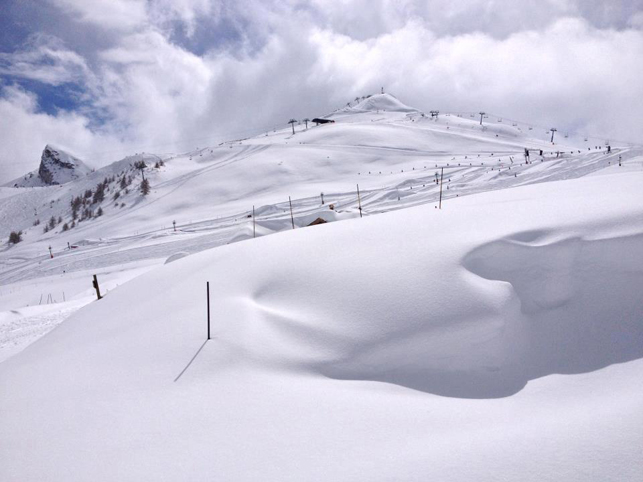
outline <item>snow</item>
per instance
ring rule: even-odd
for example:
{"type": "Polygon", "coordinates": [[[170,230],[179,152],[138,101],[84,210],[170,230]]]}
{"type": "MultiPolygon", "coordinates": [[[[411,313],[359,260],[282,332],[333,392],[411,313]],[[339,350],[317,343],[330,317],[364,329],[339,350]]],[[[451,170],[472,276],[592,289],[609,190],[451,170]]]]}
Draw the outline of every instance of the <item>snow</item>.
{"type": "Polygon", "coordinates": [[[1,480],[583,480],[639,480],[643,454],[643,392],[638,385],[643,373],[643,242],[642,153],[639,147],[617,146],[609,154],[572,137],[554,146],[522,126],[478,125],[479,119],[443,115],[431,120],[384,93],[332,114],[337,123],[282,131],[181,154],[163,155],[164,167],[151,167],[160,157],[142,153],[60,187],[0,191],[0,231],[25,228],[25,241],[0,252],[0,469],[1,480]],[[114,184],[102,205],[106,214],[62,234],[30,226],[34,215],[69,217],[69,199],[114,174],[138,175],[130,166],[142,158],[154,192],[142,199],[133,185],[122,209],[113,202],[114,184]],[[206,341],[206,282],[210,282],[212,340],[206,341]],[[524,164],[523,147],[547,149],[545,155],[524,164]],[[437,209],[439,190],[433,179],[444,168],[443,209],[437,209]],[[105,298],[97,302],[90,281],[96,273],[105,298]],[[355,190],[359,182],[363,219],[355,190]],[[308,227],[319,216],[328,223],[308,227]]]}
{"type": "Polygon", "coordinates": [[[418,110],[408,106],[391,94],[378,94],[372,95],[361,101],[351,108],[354,111],[382,111],[405,112],[418,112],[418,110]]]}
{"type": "MultiPolygon", "coordinates": [[[[87,302],[84,300],[80,301],[60,302],[53,300],[51,305],[25,307],[19,310],[12,310],[5,312],[0,312],[0,362],[14,355],[36,340],[50,331],[87,302]]],[[[46,300],[50,300],[49,295],[46,300]]]]}

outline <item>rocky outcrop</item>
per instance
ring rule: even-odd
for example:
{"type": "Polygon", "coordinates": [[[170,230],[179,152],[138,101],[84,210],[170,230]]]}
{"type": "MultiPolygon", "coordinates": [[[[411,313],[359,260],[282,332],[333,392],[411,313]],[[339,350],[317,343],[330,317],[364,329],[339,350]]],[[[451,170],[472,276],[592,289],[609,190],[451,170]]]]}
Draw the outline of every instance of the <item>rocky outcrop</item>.
{"type": "Polygon", "coordinates": [[[43,151],[41,158],[41,162],[38,171],[38,175],[43,183],[49,185],[58,184],[62,184],[86,175],[90,170],[82,161],[59,149],[54,148],[48,144],[43,151]]]}
{"type": "Polygon", "coordinates": [[[35,171],[29,173],[22,177],[7,184],[7,186],[18,187],[33,187],[53,185],[60,185],[86,176],[92,170],[79,159],[71,155],[63,150],[50,145],[46,145],[42,153],[39,168],[35,171]]]}

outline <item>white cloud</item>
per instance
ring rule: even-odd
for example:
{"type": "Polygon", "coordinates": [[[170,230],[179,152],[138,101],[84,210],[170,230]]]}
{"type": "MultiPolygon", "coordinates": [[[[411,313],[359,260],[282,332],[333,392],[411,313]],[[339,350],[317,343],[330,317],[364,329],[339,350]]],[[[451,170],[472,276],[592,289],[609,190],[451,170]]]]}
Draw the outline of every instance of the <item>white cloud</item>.
{"type": "Polygon", "coordinates": [[[177,20],[182,24],[184,32],[190,38],[194,33],[197,21],[201,17],[207,17],[220,15],[222,7],[220,2],[213,2],[209,0],[160,0],[150,4],[149,9],[149,17],[151,22],[165,30],[171,22],[177,20]]]}
{"type": "MultiPolygon", "coordinates": [[[[34,96],[29,101],[5,88],[1,107],[19,120],[10,132],[0,128],[0,145],[7,146],[20,129],[38,129],[38,136],[23,136],[24,150],[13,148],[9,157],[0,149],[0,160],[29,154],[34,169],[44,143],[72,144],[77,154],[97,154],[90,157],[103,162],[117,159],[104,153],[124,148],[166,151],[194,148],[210,138],[210,144],[250,129],[284,124],[289,118],[324,114],[358,95],[375,92],[382,86],[409,104],[425,109],[488,111],[512,118],[616,138],[623,137],[643,142],[643,85],[638,78],[643,69],[643,35],[636,15],[622,16],[622,11],[604,10],[605,29],[575,1],[486,2],[473,0],[466,5],[440,0],[416,1],[329,1],[244,2],[184,0],[179,3],[151,2],[142,7],[135,1],[129,30],[120,28],[118,39],[107,48],[97,48],[89,62],[69,49],[46,47],[56,55],[48,74],[17,65],[37,65],[45,50],[37,44],[2,58],[18,73],[52,83],[82,77],[91,106],[110,119],[97,133],[90,123],[91,113],[64,113],[53,116],[39,113],[34,96]],[[180,27],[187,36],[195,34],[206,20],[212,22],[214,44],[200,46],[200,55],[177,43],[171,29],[180,27]],[[234,42],[220,43],[217,35],[229,35],[228,28],[242,33],[234,42]],[[77,128],[77,141],[66,133],[77,128]]],[[[116,2],[107,13],[92,9],[89,3],[58,0],[82,22],[95,22],[102,13],[108,17],[103,29],[126,13],[125,2],[116,2]]]]}
{"type": "MultiPolygon", "coordinates": [[[[0,98],[0,119],[3,119],[0,135],[0,162],[3,174],[1,183],[9,181],[37,168],[42,150],[47,143],[53,143],[76,154],[99,151],[114,151],[124,147],[119,140],[111,136],[94,132],[89,129],[89,119],[76,113],[62,112],[55,116],[37,111],[37,100],[35,95],[31,94],[16,86],[12,85],[3,87],[0,98]]],[[[100,165],[100,160],[89,157],[87,161],[90,166],[100,165]]]]}
{"type": "Polygon", "coordinates": [[[59,39],[47,35],[33,34],[27,41],[21,50],[10,54],[6,53],[0,53],[0,74],[7,76],[29,79],[52,85],[58,85],[70,82],[78,82],[84,80],[89,71],[84,59],[74,52],[66,48],[59,39]]]}
{"type": "Polygon", "coordinates": [[[146,0],[48,0],[52,3],[71,16],[78,21],[90,23],[102,29],[112,29],[120,31],[125,31],[134,29],[138,27],[144,26],[147,21],[146,0]]]}

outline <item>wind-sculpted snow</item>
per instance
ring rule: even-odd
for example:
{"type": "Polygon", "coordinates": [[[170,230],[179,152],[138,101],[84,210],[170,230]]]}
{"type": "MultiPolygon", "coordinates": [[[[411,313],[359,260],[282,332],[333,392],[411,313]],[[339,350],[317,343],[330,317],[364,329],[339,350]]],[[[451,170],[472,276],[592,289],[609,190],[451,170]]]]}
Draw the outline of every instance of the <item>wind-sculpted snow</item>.
{"type": "Polygon", "coordinates": [[[527,342],[519,367],[522,379],[527,380],[555,373],[581,373],[643,357],[643,297],[639,294],[643,283],[643,234],[623,235],[614,234],[596,239],[581,237],[561,238],[562,233],[526,232],[481,246],[467,256],[464,264],[474,273],[488,280],[490,284],[509,284],[513,297],[519,301],[521,313],[514,315],[525,324],[527,342]]]}
{"type": "Polygon", "coordinates": [[[564,471],[566,480],[632,480],[641,462],[643,394],[637,384],[643,371],[643,304],[638,293],[643,281],[643,206],[640,195],[641,173],[634,173],[520,187],[451,200],[442,210],[426,206],[285,232],[193,254],[141,275],[80,310],[28,349],[0,364],[0,473],[6,480],[134,480],[147,479],[296,480],[554,480],[564,471]],[[212,339],[206,342],[205,281],[211,289],[212,339]]]}

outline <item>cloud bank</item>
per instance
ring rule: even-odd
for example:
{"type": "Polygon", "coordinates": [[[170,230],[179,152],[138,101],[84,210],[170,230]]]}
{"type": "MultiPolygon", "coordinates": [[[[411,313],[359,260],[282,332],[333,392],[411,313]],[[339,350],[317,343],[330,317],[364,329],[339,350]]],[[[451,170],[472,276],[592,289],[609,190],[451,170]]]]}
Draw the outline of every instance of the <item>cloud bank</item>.
{"type": "Polygon", "coordinates": [[[29,1],[10,0],[3,22],[10,35],[0,38],[0,182],[7,181],[37,167],[40,152],[47,142],[62,146],[97,167],[142,150],[153,152],[181,151],[286,125],[287,119],[326,114],[357,96],[379,91],[382,86],[416,108],[449,111],[488,111],[511,118],[609,138],[643,141],[643,5],[637,1],[553,1],[533,0],[452,2],[443,0],[410,1],[322,0],[299,1],[113,0],[109,2],[82,0],[50,0],[45,11],[29,1]]]}

